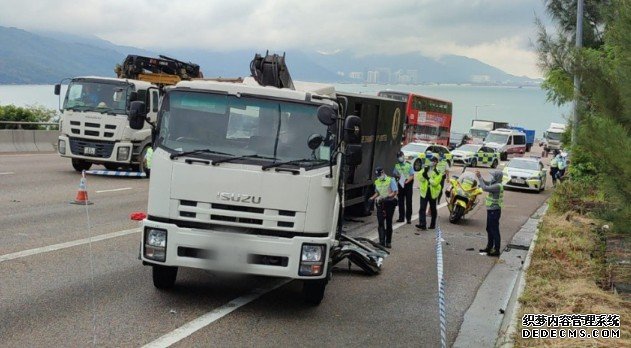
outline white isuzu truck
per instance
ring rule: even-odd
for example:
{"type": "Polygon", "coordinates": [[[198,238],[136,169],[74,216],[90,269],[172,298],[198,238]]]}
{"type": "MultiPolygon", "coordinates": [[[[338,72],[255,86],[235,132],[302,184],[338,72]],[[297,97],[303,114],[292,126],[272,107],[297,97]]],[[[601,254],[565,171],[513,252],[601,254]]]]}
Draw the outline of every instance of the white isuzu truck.
{"type": "MultiPolygon", "coordinates": [[[[365,203],[366,190],[372,189],[374,166],[391,167],[400,147],[405,104],[386,98],[338,94],[332,85],[292,82],[288,74],[283,78],[284,58],[274,55],[272,67],[282,69],[271,74],[266,73],[267,66],[253,70],[254,77],[226,82],[208,80],[184,81],[165,89],[156,125],[147,217],[144,221],[140,253],[143,264],[152,266],[154,286],[167,289],[175,284],[178,267],[189,267],[214,271],[299,279],[304,281],[303,292],[307,303],[320,304],[334,263],[349,251],[341,248],[343,206],[352,201],[360,205],[365,203]],[[370,129],[363,133],[364,124],[370,129]]],[[[144,128],[145,106],[141,100],[131,102],[131,127],[144,128]]],[[[364,256],[368,262],[380,266],[381,259],[374,254],[364,256]]]]}
{"type": "Polygon", "coordinates": [[[563,145],[562,142],[563,134],[566,129],[566,125],[559,123],[551,123],[549,128],[544,133],[544,147],[546,151],[557,150],[561,150],[563,145]]]}
{"type": "MultiPolygon", "coordinates": [[[[63,157],[71,158],[74,169],[78,171],[88,170],[93,164],[101,164],[110,170],[130,167],[136,171],[148,171],[143,160],[151,144],[151,124],[155,121],[163,86],[173,84],[183,79],[202,77],[198,65],[179,61],[168,57],[153,58],[133,55],[128,55],[123,64],[116,67],[117,78],[91,76],[71,78],[61,107],[60,134],[58,141],[58,152],[63,157]],[[147,108],[148,122],[140,129],[132,129],[129,125],[128,115],[130,103],[134,101],[143,101],[147,108]]],[[[60,95],[61,85],[56,84],[54,93],[60,95]]]]}

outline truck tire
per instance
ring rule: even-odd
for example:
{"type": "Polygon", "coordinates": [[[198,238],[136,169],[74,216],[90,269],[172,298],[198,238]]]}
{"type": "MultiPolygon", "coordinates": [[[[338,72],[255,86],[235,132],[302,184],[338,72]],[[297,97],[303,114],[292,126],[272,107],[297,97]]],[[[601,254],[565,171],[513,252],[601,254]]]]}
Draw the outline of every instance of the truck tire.
{"type": "Polygon", "coordinates": [[[532,144],[527,144],[526,147],[526,152],[530,152],[531,150],[532,144]]]}
{"type": "Polygon", "coordinates": [[[305,280],[303,284],[303,294],[305,303],[315,306],[319,305],[323,299],[328,279],[324,279],[312,280],[305,280]]]}
{"type": "Polygon", "coordinates": [[[171,267],[167,266],[153,265],[152,268],[153,268],[152,272],[153,282],[154,286],[159,289],[169,289],[173,287],[175,283],[177,275],[178,267],[171,267]]]}
{"type": "Polygon", "coordinates": [[[93,164],[84,160],[78,159],[72,159],[72,165],[74,169],[78,172],[81,172],[85,170],[89,170],[91,167],[92,165],[93,164]]]}

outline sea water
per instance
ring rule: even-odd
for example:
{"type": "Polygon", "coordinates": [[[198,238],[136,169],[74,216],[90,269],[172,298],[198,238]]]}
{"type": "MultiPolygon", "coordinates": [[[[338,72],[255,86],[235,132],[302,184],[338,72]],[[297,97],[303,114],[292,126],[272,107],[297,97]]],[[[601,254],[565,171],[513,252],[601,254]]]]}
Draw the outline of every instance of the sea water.
{"type": "MultiPolygon", "coordinates": [[[[471,125],[471,121],[476,117],[476,105],[478,119],[510,122],[511,125],[518,125],[528,129],[534,129],[540,138],[551,122],[560,123],[566,123],[571,111],[569,105],[558,107],[546,101],[545,92],[537,87],[521,87],[454,85],[374,85],[352,84],[337,84],[336,89],[342,91],[375,95],[380,90],[393,90],[407,92],[412,92],[453,102],[453,112],[452,131],[459,132],[466,132],[471,125]]],[[[0,105],[13,104],[18,106],[39,105],[54,109],[58,108],[58,96],[54,95],[54,85],[0,85],[0,105]]],[[[66,89],[62,88],[62,97],[66,89]]]]}

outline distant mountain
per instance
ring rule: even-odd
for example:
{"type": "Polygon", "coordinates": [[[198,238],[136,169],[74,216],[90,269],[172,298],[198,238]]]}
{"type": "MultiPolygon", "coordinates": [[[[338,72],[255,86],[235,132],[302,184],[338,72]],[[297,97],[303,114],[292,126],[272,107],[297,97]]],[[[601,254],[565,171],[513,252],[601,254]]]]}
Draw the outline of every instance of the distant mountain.
{"type": "MultiPolygon", "coordinates": [[[[95,36],[84,36],[55,32],[30,32],[20,29],[0,26],[0,84],[20,84],[55,83],[63,78],[82,75],[114,76],[113,68],[128,54],[155,56],[162,54],[178,59],[195,62],[200,65],[205,76],[237,77],[250,75],[249,64],[255,52],[264,53],[264,48],[223,52],[201,49],[146,50],[134,47],[118,45],[95,36]]],[[[452,83],[529,84],[537,82],[526,77],[517,77],[474,59],[461,56],[445,56],[439,59],[428,58],[418,54],[378,55],[358,56],[351,52],[343,51],[330,54],[292,50],[287,52],[287,60],[292,77],[297,80],[328,82],[435,83],[452,83]]]]}

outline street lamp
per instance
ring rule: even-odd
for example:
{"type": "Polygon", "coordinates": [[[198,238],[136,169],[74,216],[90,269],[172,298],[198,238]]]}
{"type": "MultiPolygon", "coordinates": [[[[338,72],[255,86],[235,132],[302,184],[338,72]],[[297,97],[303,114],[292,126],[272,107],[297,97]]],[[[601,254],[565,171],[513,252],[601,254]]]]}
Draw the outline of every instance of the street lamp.
{"type": "Polygon", "coordinates": [[[482,105],[476,105],[474,106],[475,110],[475,120],[477,120],[478,116],[478,108],[481,107],[488,107],[496,105],[494,104],[486,104],[482,105]]]}

